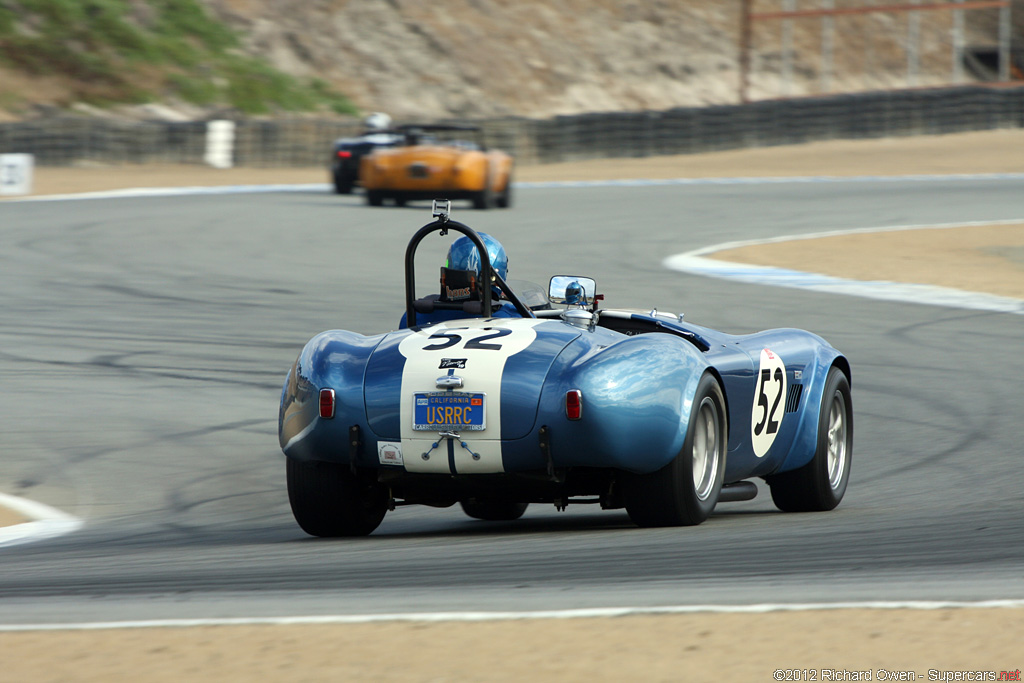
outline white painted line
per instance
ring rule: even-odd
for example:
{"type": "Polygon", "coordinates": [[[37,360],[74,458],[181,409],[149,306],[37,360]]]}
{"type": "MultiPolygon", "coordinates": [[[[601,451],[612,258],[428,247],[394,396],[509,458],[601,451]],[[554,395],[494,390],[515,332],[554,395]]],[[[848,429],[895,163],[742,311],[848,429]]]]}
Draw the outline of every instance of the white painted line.
{"type": "MultiPolygon", "coordinates": [[[[803,176],[781,177],[731,177],[603,180],[515,182],[514,189],[541,189],[709,185],[751,185],[797,183],[865,183],[1024,180],[1024,173],[1008,173],[1004,174],[968,174],[881,176],[803,176]]],[[[5,202],[35,202],[208,195],[247,194],[285,192],[313,192],[334,193],[330,183],[308,184],[247,185],[146,188],[132,188],[119,190],[56,195],[44,195],[9,198],[5,202]]]]}
{"type": "Polygon", "coordinates": [[[313,184],[248,185],[220,186],[171,187],[157,188],[130,188],[118,190],[55,195],[42,195],[9,199],[7,202],[40,202],[135,198],[169,197],[208,195],[249,194],[285,192],[329,192],[331,185],[318,183],[313,184]]]}
{"type": "Polygon", "coordinates": [[[0,547],[10,546],[52,538],[76,531],[83,526],[83,520],[38,502],[0,493],[0,504],[32,520],[28,522],[0,528],[0,547]]]}
{"type": "Polygon", "coordinates": [[[927,224],[914,224],[887,226],[881,226],[825,231],[795,235],[786,235],[759,239],[727,242],[701,248],[686,253],[696,255],[704,255],[725,250],[747,246],[806,240],[813,240],[828,237],[845,235],[911,231],[915,230],[948,229],[989,226],[1009,225],[1024,223],[1024,218],[989,221],[975,221],[951,223],[927,224]]]}
{"type": "Polygon", "coordinates": [[[693,185],[749,185],[799,183],[863,183],[969,181],[1010,180],[1024,180],[1024,173],[1008,173],[1006,174],[958,174],[936,175],[872,176],[802,176],[780,177],[722,177],[700,178],[642,179],[532,182],[515,182],[515,189],[536,189],[561,188],[658,186],[693,185]]]}
{"type": "Polygon", "coordinates": [[[1010,220],[924,225],[885,226],[782,236],[758,240],[721,243],[665,258],[662,265],[673,270],[754,284],[763,284],[883,300],[1005,313],[1024,314],[1024,300],[1015,298],[929,285],[901,283],[889,281],[862,281],[773,267],[732,262],[709,258],[705,255],[735,248],[843,235],[928,229],[944,229],[1024,223],[1024,218],[1010,220]]]}
{"type": "Polygon", "coordinates": [[[593,608],[558,610],[510,612],[455,612],[364,614],[312,616],[149,620],[69,623],[65,624],[0,624],[0,632],[29,631],[89,630],[144,628],[176,628],[210,626],[265,625],[312,625],[357,624],[388,622],[462,622],[599,618],[645,615],[664,615],[710,613],[735,614],[862,609],[885,610],[905,609],[918,610],[1024,608],[1024,600],[1005,599],[973,602],[937,601],[882,601],[815,603],[772,603],[748,605],[684,605],[678,606],[593,608]]]}

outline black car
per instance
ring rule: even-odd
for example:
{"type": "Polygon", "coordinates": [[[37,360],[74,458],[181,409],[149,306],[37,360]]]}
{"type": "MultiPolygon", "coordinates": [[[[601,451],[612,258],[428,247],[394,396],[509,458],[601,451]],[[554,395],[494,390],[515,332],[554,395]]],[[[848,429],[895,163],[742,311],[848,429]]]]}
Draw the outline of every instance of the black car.
{"type": "Polygon", "coordinates": [[[404,143],[405,138],[403,134],[390,131],[375,131],[358,137],[340,138],[334,141],[331,156],[330,168],[335,191],[339,194],[349,194],[354,186],[358,184],[360,163],[363,156],[368,154],[378,147],[392,147],[404,143]]]}

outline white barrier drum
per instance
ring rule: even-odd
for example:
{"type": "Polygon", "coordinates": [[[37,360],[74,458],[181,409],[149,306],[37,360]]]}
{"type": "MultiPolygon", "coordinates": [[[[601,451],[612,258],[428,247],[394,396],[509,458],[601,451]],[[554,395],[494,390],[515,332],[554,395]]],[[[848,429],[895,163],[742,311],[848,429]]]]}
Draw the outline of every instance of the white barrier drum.
{"type": "Polygon", "coordinates": [[[34,163],[34,157],[30,154],[0,154],[0,195],[20,195],[32,193],[32,178],[34,163]]]}
{"type": "Polygon", "coordinates": [[[215,120],[209,122],[207,128],[207,141],[204,159],[207,164],[214,167],[224,169],[233,167],[233,155],[235,131],[235,122],[228,120],[215,120]]]}

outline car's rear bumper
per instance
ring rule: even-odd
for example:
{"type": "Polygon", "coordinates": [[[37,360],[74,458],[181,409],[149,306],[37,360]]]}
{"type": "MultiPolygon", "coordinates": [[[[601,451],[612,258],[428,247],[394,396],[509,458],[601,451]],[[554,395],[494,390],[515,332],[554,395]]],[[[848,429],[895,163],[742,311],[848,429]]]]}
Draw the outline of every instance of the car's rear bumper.
{"type": "Polygon", "coordinates": [[[479,195],[479,190],[453,189],[449,188],[419,190],[381,189],[375,188],[371,190],[383,198],[413,201],[414,200],[451,199],[473,199],[479,195]]]}
{"type": "Polygon", "coordinates": [[[358,178],[359,167],[358,163],[350,163],[334,161],[331,167],[332,176],[337,180],[343,180],[353,184],[358,178]]]}
{"type": "Polygon", "coordinates": [[[552,471],[540,470],[512,473],[469,475],[410,474],[400,470],[377,470],[377,480],[388,487],[394,497],[406,503],[446,506],[461,500],[476,498],[493,501],[500,500],[535,503],[551,503],[584,496],[599,498],[603,507],[621,507],[614,495],[616,481],[625,481],[631,476],[627,473],[608,469],[575,468],[570,470],[552,471]]]}

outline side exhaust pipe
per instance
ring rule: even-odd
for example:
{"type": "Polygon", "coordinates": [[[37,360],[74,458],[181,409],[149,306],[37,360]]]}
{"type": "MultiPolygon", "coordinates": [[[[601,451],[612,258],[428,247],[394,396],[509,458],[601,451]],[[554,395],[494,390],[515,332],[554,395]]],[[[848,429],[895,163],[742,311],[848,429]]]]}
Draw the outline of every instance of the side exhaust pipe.
{"type": "Polygon", "coordinates": [[[755,498],[758,490],[756,484],[750,481],[741,481],[724,485],[720,493],[718,502],[736,502],[750,500],[755,498]]]}

